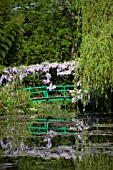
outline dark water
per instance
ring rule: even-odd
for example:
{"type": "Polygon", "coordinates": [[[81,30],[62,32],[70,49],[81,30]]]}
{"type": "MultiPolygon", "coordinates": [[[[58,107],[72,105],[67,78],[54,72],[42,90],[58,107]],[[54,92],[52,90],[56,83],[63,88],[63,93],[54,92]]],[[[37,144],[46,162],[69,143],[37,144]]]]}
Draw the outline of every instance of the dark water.
{"type": "MultiPolygon", "coordinates": [[[[66,135],[68,136],[50,134],[46,136],[42,136],[40,137],[29,135],[26,130],[22,125],[17,126],[17,124],[13,124],[10,118],[6,121],[1,121],[1,127],[0,150],[0,169],[17,170],[57,170],[55,169],[62,170],[102,170],[113,170],[113,127],[112,129],[113,121],[113,117],[111,116],[94,115],[93,119],[94,123],[98,123],[104,126],[95,126],[90,130],[85,130],[79,133],[77,131],[77,135],[66,135]],[[19,129],[20,133],[16,130],[19,129]]],[[[27,125],[27,123],[25,127],[29,125],[27,125]]]]}

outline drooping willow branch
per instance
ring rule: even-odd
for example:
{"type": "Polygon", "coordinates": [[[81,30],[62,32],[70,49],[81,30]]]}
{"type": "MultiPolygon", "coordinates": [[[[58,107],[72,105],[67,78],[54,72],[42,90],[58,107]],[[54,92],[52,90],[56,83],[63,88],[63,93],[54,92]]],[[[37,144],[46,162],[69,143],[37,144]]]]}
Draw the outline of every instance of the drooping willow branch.
{"type": "Polygon", "coordinates": [[[83,0],[80,5],[82,21],[82,42],[80,48],[80,53],[79,64],[80,68],[79,70],[75,70],[76,74],[75,75],[75,81],[77,81],[79,74],[79,77],[81,81],[81,88],[89,90],[90,88],[98,95],[102,95],[107,98],[111,97],[110,96],[110,93],[112,93],[113,83],[113,51],[112,53],[113,45],[113,12],[112,14],[113,8],[113,1],[109,0],[103,1],[105,0],[100,0],[94,1],[90,0],[86,1],[87,0],[83,0]]]}

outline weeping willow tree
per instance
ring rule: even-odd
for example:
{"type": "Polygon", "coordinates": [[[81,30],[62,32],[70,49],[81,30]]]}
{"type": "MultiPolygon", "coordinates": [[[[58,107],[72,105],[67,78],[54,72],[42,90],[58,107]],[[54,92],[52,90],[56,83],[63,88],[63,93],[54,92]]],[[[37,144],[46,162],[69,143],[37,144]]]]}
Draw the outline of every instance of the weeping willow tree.
{"type": "Polygon", "coordinates": [[[79,64],[80,68],[79,70],[75,70],[75,80],[76,82],[78,77],[79,77],[81,81],[81,88],[84,89],[88,90],[92,90],[96,97],[96,101],[99,103],[100,100],[100,108],[102,105],[103,109],[107,110],[112,108],[113,96],[113,1],[111,0],[82,0],[80,5],[82,21],[82,42],[80,48],[80,53],[79,64]]]}

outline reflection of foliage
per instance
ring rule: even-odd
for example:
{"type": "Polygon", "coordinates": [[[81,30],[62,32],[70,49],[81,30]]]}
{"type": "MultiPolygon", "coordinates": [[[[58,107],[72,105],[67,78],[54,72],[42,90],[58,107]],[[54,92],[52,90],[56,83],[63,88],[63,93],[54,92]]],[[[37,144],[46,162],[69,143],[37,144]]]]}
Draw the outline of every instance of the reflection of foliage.
{"type": "Polygon", "coordinates": [[[78,169],[82,169],[87,170],[96,169],[100,168],[99,169],[103,168],[101,169],[105,170],[111,170],[113,165],[113,157],[110,157],[103,154],[97,154],[93,156],[90,155],[92,154],[85,154],[80,162],[78,159],[78,164],[76,164],[75,168],[78,169]]]}
{"type": "Polygon", "coordinates": [[[29,99],[28,98],[28,92],[24,91],[13,91],[9,85],[6,86],[2,88],[1,87],[0,96],[0,114],[10,114],[25,113],[29,113],[32,111],[28,108],[30,107],[33,107],[34,103],[29,99]]]}
{"type": "MultiPolygon", "coordinates": [[[[71,159],[65,159],[64,157],[60,157],[59,159],[50,158],[52,159],[45,159],[41,157],[40,158],[36,157],[26,156],[28,157],[21,156],[23,157],[13,157],[13,160],[12,157],[6,157],[5,161],[6,160],[8,162],[15,163],[16,161],[16,164],[19,168],[21,170],[32,170],[39,169],[37,170],[48,169],[62,169],[69,170],[73,169],[80,170],[80,169],[89,170],[101,169],[102,168],[104,170],[111,170],[113,166],[113,157],[110,157],[105,155],[99,154],[94,155],[96,156],[91,156],[91,154],[85,154],[82,159],[79,160],[79,157],[77,160],[71,159]]],[[[0,162],[4,162],[3,160],[0,162]]]]}

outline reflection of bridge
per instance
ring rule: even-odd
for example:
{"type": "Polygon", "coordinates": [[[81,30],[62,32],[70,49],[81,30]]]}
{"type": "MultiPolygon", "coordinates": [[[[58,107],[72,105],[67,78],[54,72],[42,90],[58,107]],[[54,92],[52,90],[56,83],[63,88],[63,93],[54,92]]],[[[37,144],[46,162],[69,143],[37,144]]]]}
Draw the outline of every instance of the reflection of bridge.
{"type": "Polygon", "coordinates": [[[68,118],[67,119],[61,118],[34,118],[36,119],[32,119],[32,125],[29,126],[28,129],[31,134],[36,135],[43,135],[48,133],[49,134],[54,135],[52,134],[61,135],[77,135],[77,132],[84,131],[82,130],[87,130],[92,128],[91,122],[88,121],[90,120],[86,118],[78,119],[72,118],[74,119],[68,118]]]}
{"type": "Polygon", "coordinates": [[[56,85],[58,86],[54,86],[50,89],[46,86],[31,87],[27,88],[23,88],[23,90],[27,90],[29,93],[29,98],[31,98],[33,102],[51,101],[68,100],[72,100],[73,96],[72,98],[72,94],[74,93],[73,89],[74,91],[74,85],[56,85]]]}
{"type": "Polygon", "coordinates": [[[33,125],[29,126],[28,128],[30,133],[34,135],[43,135],[49,133],[49,132],[54,134],[61,135],[72,134],[70,135],[75,134],[73,135],[77,134],[75,132],[75,128],[77,132],[77,128],[73,127],[73,129],[70,128],[70,126],[75,126],[75,123],[70,119],[65,119],[61,118],[57,119],[53,119],[49,118],[51,119],[43,118],[38,118],[34,120],[33,121],[33,125]]]}

